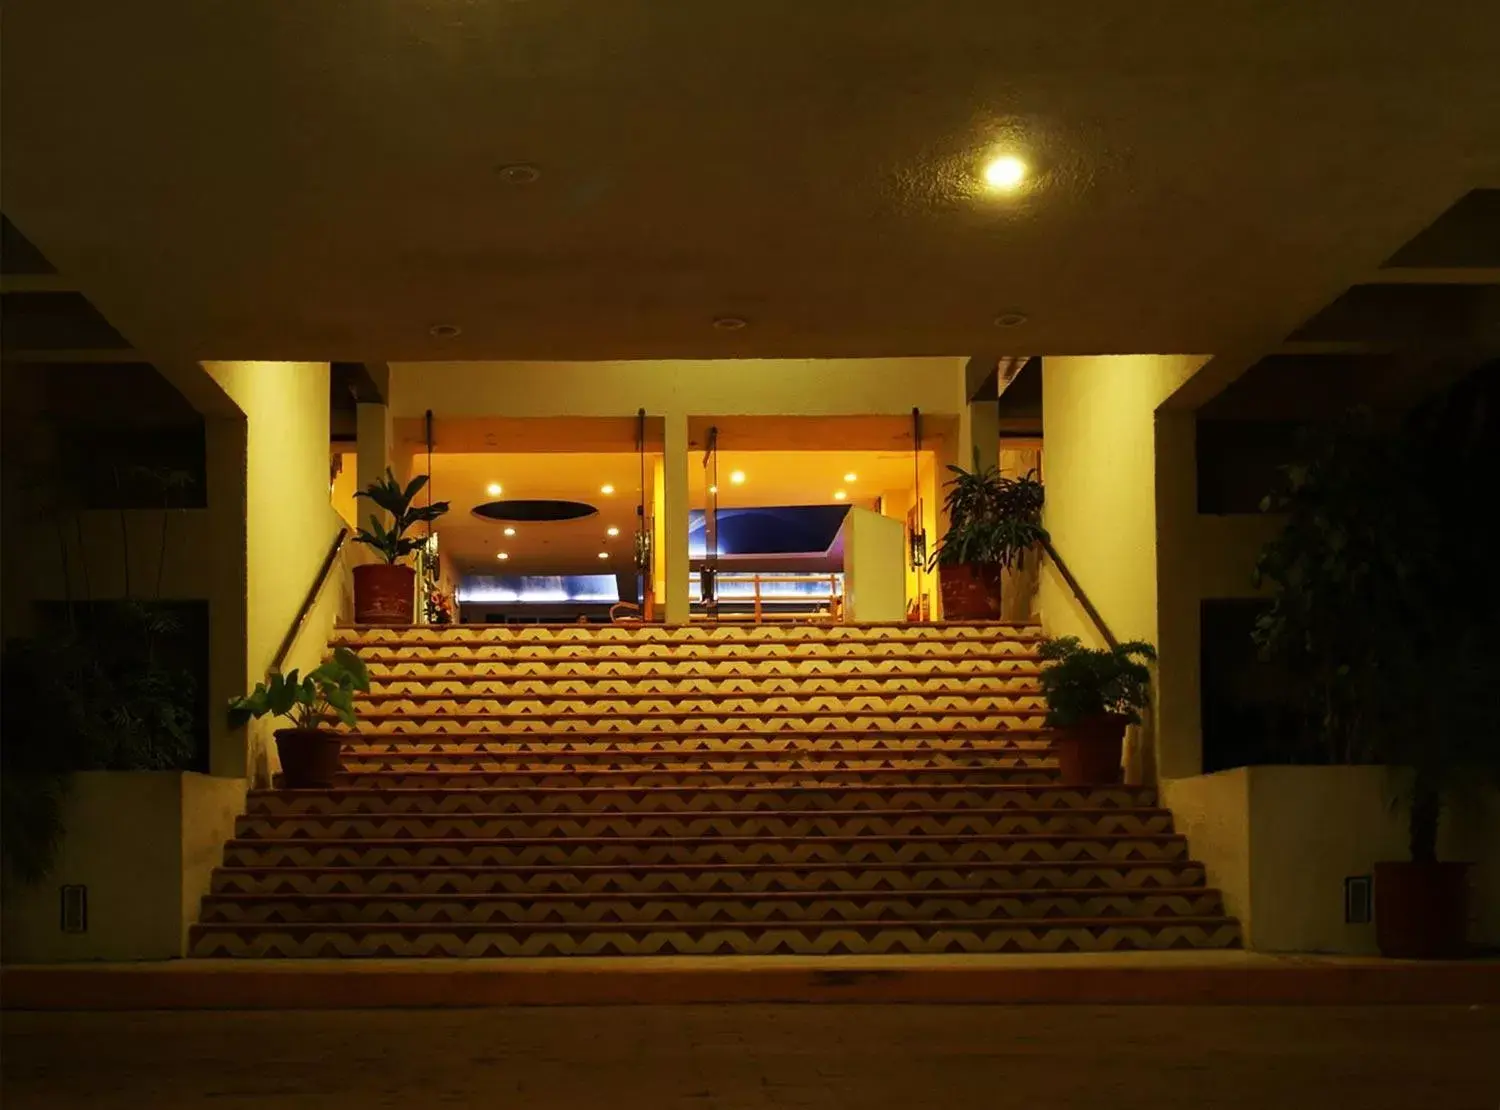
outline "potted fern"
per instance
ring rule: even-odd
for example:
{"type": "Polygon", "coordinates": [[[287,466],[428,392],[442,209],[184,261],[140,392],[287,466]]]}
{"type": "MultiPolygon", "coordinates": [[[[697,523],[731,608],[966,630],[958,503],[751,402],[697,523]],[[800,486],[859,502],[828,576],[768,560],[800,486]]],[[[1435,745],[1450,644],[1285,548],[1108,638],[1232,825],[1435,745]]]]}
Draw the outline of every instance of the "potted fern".
{"type": "Polygon", "coordinates": [[[1004,477],[993,467],[981,470],[977,465],[970,471],[951,464],[945,504],[950,524],[932,557],[930,566],[938,568],[943,617],[948,620],[993,620],[1001,614],[1001,572],[1012,567],[1023,568],[1027,554],[1050,539],[1040,522],[1045,492],[1034,471],[1021,478],[1004,477]]]}
{"type": "Polygon", "coordinates": [[[331,786],[342,769],[342,736],[325,726],[330,711],[347,726],[355,725],[354,695],[369,690],[369,676],[364,663],[354,651],[340,646],[332,658],[302,677],[296,669],[286,675],[273,673],[250,694],[230,702],[230,725],[237,728],[251,720],[267,715],[286,718],[293,723],[274,732],[282,769],[284,787],[293,789],[331,786]]]}
{"type": "Polygon", "coordinates": [[[1054,731],[1052,742],[1059,761],[1062,781],[1069,784],[1112,784],[1121,781],[1121,759],[1125,727],[1141,723],[1141,713],[1149,704],[1150,673],[1147,663],[1156,659],[1154,646],[1143,641],[1124,642],[1106,649],[1086,649],[1075,636],[1048,639],[1040,645],[1039,656],[1048,665],[1041,671],[1040,684],[1047,703],[1046,725],[1054,731]]]}
{"type": "Polygon", "coordinates": [[[406,535],[408,530],[418,523],[430,523],[449,511],[448,502],[441,501],[418,507],[413,504],[415,497],[428,483],[429,475],[419,474],[403,488],[389,467],[384,476],[356,494],[356,498],[365,498],[389,517],[389,523],[383,523],[377,513],[370,514],[370,528],[360,528],[355,540],[374,549],[383,559],[382,563],[362,565],[354,569],[355,623],[367,625],[408,625],[413,623],[415,612],[415,569],[402,563],[403,559],[422,546],[424,539],[406,535]]]}

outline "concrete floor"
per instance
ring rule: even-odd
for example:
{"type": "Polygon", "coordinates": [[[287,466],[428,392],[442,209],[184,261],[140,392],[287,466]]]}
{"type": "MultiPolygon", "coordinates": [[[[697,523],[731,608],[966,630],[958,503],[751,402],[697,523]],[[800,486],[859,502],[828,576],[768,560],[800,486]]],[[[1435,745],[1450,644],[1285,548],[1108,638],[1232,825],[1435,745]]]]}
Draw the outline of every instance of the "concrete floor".
{"type": "Polygon", "coordinates": [[[1357,1107],[1361,1110],[1495,1110],[1500,1104],[1500,1007],[1219,1007],[744,1005],[283,1012],[5,1013],[0,1099],[6,1110],[215,1107],[225,1110],[308,1110],[315,1107],[567,1110],[776,1107],[1092,1110],[1357,1107]]]}

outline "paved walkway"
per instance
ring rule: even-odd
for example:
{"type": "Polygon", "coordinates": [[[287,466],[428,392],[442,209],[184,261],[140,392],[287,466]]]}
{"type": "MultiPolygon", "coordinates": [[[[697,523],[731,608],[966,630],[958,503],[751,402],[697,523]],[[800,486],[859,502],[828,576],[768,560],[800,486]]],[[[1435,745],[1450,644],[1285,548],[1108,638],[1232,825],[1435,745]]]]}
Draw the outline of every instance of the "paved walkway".
{"type": "Polygon", "coordinates": [[[223,1110],[309,1110],[322,1107],[519,1110],[730,1110],[752,1107],[1128,1110],[1355,1107],[1361,1110],[1495,1110],[1500,1104],[1500,1011],[1494,1007],[1208,1007],[746,1005],[452,1010],[269,1012],[7,1013],[3,1019],[3,1105],[7,1110],[217,1107],[223,1110]]]}

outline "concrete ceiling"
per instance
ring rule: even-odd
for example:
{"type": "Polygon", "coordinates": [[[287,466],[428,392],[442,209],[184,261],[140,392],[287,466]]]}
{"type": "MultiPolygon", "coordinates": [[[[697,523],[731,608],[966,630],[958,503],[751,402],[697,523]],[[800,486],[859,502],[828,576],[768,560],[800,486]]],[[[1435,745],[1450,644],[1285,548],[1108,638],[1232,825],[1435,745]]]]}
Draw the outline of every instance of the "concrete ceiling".
{"type": "MultiPolygon", "coordinates": [[[[1500,5],[1476,2],[1083,0],[1066,6],[1009,0],[844,4],[803,0],[551,0],[262,4],[202,0],[10,0],[3,43],[4,213],[133,346],[153,358],[456,359],[1185,352],[1264,352],[1352,286],[1376,282],[1380,266],[1471,189],[1500,186],[1500,5]],[[1035,173],[1017,196],[986,196],[977,183],[986,156],[1003,148],[1024,157],[1035,173]],[[539,179],[516,183],[501,167],[535,165],[539,179]],[[722,315],[748,320],[739,331],[713,327],[722,315]],[[1003,313],[1025,314],[1019,326],[995,327],[1003,313]]],[[[1428,245],[1425,266],[1466,265],[1461,238],[1428,245]]],[[[1461,318],[1488,305],[1460,292],[1432,310],[1461,318]]],[[[7,278],[7,291],[55,291],[55,274],[7,278]]],[[[1336,312],[1380,314],[1380,293],[1336,312]]]]}

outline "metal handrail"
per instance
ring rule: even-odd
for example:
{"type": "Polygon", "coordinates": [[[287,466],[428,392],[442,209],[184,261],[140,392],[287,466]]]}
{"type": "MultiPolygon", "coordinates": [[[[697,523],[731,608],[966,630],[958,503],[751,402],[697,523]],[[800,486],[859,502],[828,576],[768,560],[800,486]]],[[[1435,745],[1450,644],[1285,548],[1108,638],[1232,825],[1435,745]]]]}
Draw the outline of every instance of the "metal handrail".
{"type": "Polygon", "coordinates": [[[1102,616],[1089,599],[1076,578],[1057,552],[1050,539],[1043,539],[1042,545],[1047,555],[1055,564],[1061,575],[1086,613],[1111,649],[1118,647],[1119,641],[1106,624],[1102,616]]]}
{"type": "Polygon", "coordinates": [[[312,609],[323,589],[343,547],[349,536],[349,529],[342,526],[333,541],[318,573],[295,618],[283,639],[269,669],[270,674],[280,672],[291,649],[308,618],[312,609]]]}

